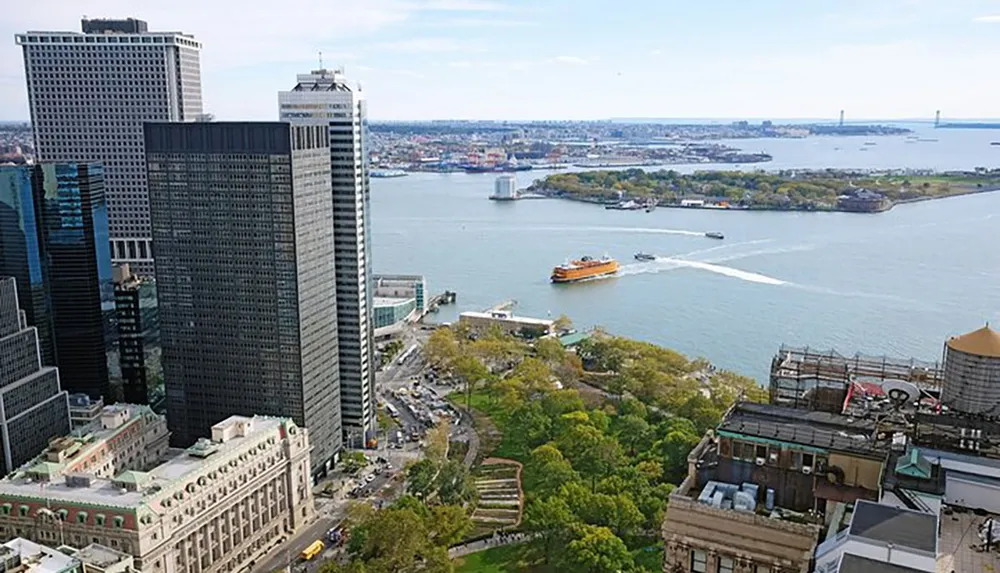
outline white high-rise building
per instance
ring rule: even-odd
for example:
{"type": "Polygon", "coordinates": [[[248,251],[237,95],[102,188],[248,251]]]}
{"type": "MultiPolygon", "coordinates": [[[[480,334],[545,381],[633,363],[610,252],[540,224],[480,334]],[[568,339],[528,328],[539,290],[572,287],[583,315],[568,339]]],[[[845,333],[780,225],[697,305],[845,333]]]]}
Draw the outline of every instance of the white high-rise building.
{"type": "Polygon", "coordinates": [[[335,264],[342,422],[347,447],[357,447],[372,435],[377,426],[374,405],[374,382],[372,272],[370,256],[370,215],[366,104],[359,87],[348,83],[342,72],[323,69],[297,76],[297,83],[292,90],[279,93],[280,120],[296,124],[325,124],[329,126],[334,217],[335,264]]]}
{"type": "Polygon", "coordinates": [[[55,31],[31,31],[16,35],[15,41],[23,50],[31,119],[38,158],[45,161],[103,163],[107,196],[111,252],[114,261],[128,263],[135,272],[148,275],[154,271],[143,143],[143,123],[147,121],[190,121],[201,117],[200,43],[191,36],[177,32],[148,32],[146,21],[131,19],[123,20],[83,19],[81,32],[55,31]]]}

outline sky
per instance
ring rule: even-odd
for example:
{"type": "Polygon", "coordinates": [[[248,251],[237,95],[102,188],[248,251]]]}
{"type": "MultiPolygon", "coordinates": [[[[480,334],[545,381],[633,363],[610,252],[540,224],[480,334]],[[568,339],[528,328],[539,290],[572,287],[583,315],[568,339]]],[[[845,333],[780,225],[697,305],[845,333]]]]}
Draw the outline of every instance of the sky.
{"type": "Polygon", "coordinates": [[[318,67],[320,51],[326,68],[343,67],[348,77],[361,83],[373,120],[474,119],[741,118],[835,118],[843,108],[848,119],[930,118],[939,108],[945,118],[1000,118],[1000,0],[484,0],[107,0],[32,0],[3,13],[0,36],[0,120],[28,119],[22,57],[13,34],[30,30],[79,30],[80,17],[134,17],[146,20],[151,30],[178,30],[195,35],[202,43],[202,79],[205,110],[220,120],[277,120],[277,92],[295,85],[295,75],[318,67]]]}

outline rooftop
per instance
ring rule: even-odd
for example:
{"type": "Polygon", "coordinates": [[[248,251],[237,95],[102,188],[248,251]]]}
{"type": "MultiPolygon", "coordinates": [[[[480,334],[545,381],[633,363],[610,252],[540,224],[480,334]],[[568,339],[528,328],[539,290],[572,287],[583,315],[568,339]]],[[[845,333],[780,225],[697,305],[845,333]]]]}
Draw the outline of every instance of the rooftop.
{"type": "Polygon", "coordinates": [[[946,343],[949,348],[968,354],[987,357],[1000,358],[1000,333],[990,328],[988,324],[982,328],[966,334],[949,339],[946,343]]]}
{"type": "Polygon", "coordinates": [[[993,552],[982,552],[973,546],[981,546],[980,528],[985,521],[991,518],[977,516],[972,513],[954,513],[950,515],[942,515],[937,564],[937,573],[954,573],[1000,571],[1000,554],[993,552]]]}
{"type": "Polygon", "coordinates": [[[86,563],[103,569],[124,561],[132,559],[132,556],[103,545],[97,544],[91,544],[79,550],[73,556],[86,563]]]}
{"type": "Polygon", "coordinates": [[[871,559],[853,554],[846,553],[842,556],[837,573],[920,573],[922,570],[895,564],[888,563],[871,559]]]}
{"type": "Polygon", "coordinates": [[[813,447],[819,449],[882,456],[888,451],[888,443],[871,439],[875,426],[870,420],[856,419],[841,415],[825,412],[802,410],[765,404],[739,403],[729,413],[718,428],[720,435],[735,434],[813,447]]]}
{"type": "Polygon", "coordinates": [[[862,500],[856,503],[850,527],[850,535],[900,547],[911,548],[935,554],[937,550],[938,522],[937,516],[921,512],[884,505],[862,500]]]}
{"type": "Polygon", "coordinates": [[[408,303],[416,299],[413,297],[393,297],[373,296],[373,302],[374,306],[393,306],[408,303]]]}
{"type": "Polygon", "coordinates": [[[555,322],[551,320],[526,317],[516,316],[508,312],[501,311],[487,312],[480,312],[468,311],[460,313],[460,318],[465,317],[506,321],[524,324],[543,326],[550,326],[555,322]]]}
{"type": "Polygon", "coordinates": [[[14,538],[0,546],[0,557],[6,557],[12,555],[20,556],[21,564],[27,566],[26,571],[34,573],[56,573],[63,572],[78,566],[79,562],[75,559],[55,549],[21,538],[14,538]]]}
{"type": "Polygon", "coordinates": [[[224,442],[205,440],[185,450],[173,450],[173,457],[147,472],[125,471],[111,479],[100,478],[93,475],[69,474],[60,473],[52,476],[51,481],[41,482],[30,477],[26,471],[22,470],[0,481],[0,498],[9,497],[42,499],[101,504],[115,507],[132,508],[147,503],[159,496],[173,493],[173,488],[187,476],[200,470],[205,471],[224,465],[234,453],[261,442],[285,424],[292,424],[288,419],[257,416],[250,418],[234,416],[213,427],[225,429],[234,422],[243,422],[248,431],[244,434],[228,434],[224,442]],[[205,441],[214,447],[205,449],[205,441]]]}

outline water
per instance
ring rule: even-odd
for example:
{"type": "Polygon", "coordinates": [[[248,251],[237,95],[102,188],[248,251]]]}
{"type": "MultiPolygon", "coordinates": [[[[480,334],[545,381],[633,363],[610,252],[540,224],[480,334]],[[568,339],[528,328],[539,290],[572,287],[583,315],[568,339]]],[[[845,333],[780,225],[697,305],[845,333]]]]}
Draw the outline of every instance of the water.
{"type": "MultiPolygon", "coordinates": [[[[441,313],[440,320],[454,320],[459,310],[478,310],[507,299],[516,299],[518,314],[541,317],[568,314],[579,327],[601,326],[612,332],[668,346],[765,381],[771,355],[781,343],[937,360],[946,337],[981,327],[984,321],[1000,322],[1000,192],[899,206],[884,214],[740,212],[658,209],[652,213],[611,211],[592,205],[550,199],[499,203],[486,200],[494,185],[491,175],[417,174],[405,178],[373,180],[373,253],[376,271],[424,274],[432,291],[457,290],[459,304],[441,313]],[[611,254],[623,264],[620,276],[568,285],[549,284],[550,268],[572,256],[611,254]],[[631,256],[639,250],[656,254],[657,261],[638,263],[631,256]],[[724,242],[703,237],[708,230],[725,232],[724,242]]],[[[767,150],[776,158],[766,169],[797,167],[899,167],[961,169],[1000,164],[1000,148],[988,146],[1000,133],[969,130],[930,131],[940,141],[905,144],[903,138],[879,138],[870,151],[860,152],[863,137],[734,141],[746,150],[767,150]]],[[[518,174],[522,185],[543,174],[518,174]]]]}

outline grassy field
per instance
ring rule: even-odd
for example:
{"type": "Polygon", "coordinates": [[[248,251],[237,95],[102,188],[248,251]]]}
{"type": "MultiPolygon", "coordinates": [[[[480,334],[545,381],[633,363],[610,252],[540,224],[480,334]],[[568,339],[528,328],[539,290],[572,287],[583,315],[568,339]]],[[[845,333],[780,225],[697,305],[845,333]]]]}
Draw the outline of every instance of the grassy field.
{"type": "Polygon", "coordinates": [[[544,565],[535,560],[530,554],[529,546],[523,545],[494,547],[487,550],[469,555],[456,561],[455,566],[455,573],[507,573],[516,572],[539,573],[555,573],[555,569],[544,565]]]}
{"type": "MultiPolygon", "coordinates": [[[[455,573],[558,573],[560,568],[550,565],[543,564],[534,554],[530,545],[517,545],[496,547],[458,559],[455,563],[455,573]]],[[[663,556],[662,546],[657,545],[650,548],[643,548],[632,552],[635,562],[646,571],[654,572],[662,570],[663,556]]]]}

